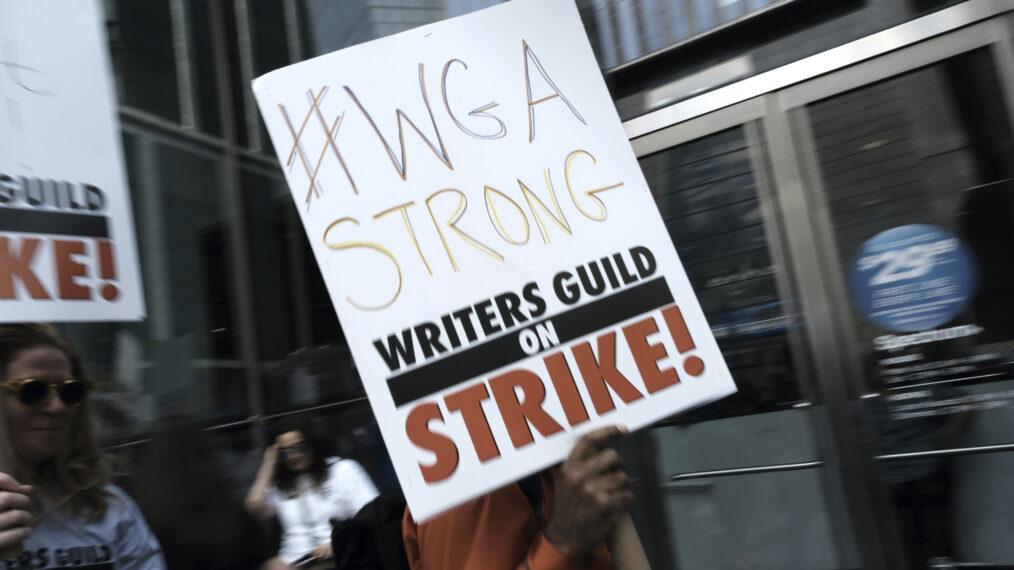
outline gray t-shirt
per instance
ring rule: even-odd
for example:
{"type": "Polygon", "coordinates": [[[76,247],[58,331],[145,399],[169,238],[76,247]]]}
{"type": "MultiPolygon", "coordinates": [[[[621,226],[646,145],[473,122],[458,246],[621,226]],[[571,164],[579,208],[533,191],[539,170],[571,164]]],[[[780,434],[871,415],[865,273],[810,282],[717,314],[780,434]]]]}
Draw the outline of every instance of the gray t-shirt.
{"type": "Polygon", "coordinates": [[[118,487],[108,485],[107,489],[111,494],[108,510],[102,520],[89,522],[80,517],[72,517],[55,509],[44,501],[45,513],[23,545],[23,554],[16,558],[0,561],[0,570],[52,570],[56,569],[95,570],[165,570],[165,564],[158,541],[147,525],[135,503],[118,487]]]}

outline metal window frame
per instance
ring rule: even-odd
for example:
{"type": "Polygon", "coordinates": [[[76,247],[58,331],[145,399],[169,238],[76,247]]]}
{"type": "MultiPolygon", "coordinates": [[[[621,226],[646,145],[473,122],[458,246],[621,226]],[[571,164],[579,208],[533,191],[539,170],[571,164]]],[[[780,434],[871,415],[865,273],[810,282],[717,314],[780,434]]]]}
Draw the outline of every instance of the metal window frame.
{"type": "Polygon", "coordinates": [[[618,53],[612,26],[609,6],[607,0],[592,0],[592,7],[593,15],[596,21],[601,59],[602,59],[605,66],[614,65],[618,58],[618,53]]]}
{"type": "MultiPolygon", "coordinates": [[[[777,204],[777,190],[762,122],[759,118],[745,123],[749,158],[755,169],[755,178],[760,209],[772,264],[778,269],[775,273],[776,290],[783,305],[783,311],[790,324],[787,335],[793,369],[802,375],[814,370],[813,361],[805,343],[804,334],[799,325],[805,325],[805,311],[801,304],[793,275],[795,271],[794,261],[787,255],[787,236],[781,210],[777,204]]],[[[796,405],[797,409],[811,406],[817,397],[810,382],[802,382],[799,387],[801,396],[806,400],[796,405]]]]}
{"type": "Polygon", "coordinates": [[[192,36],[189,14],[189,7],[184,0],[169,0],[171,20],[171,28],[176,67],[177,87],[180,109],[180,124],[185,129],[194,129],[200,122],[196,102],[197,96],[192,65],[194,58],[192,42],[190,40],[192,36]]]}
{"type": "Polygon", "coordinates": [[[134,198],[133,203],[140,223],[135,224],[135,233],[148,233],[144,240],[138,240],[139,248],[144,246],[145,258],[159,262],[150,261],[144,267],[146,305],[148,313],[148,332],[151,337],[158,339],[170,338],[173,327],[171,305],[168,294],[163,291],[170,282],[165,264],[161,262],[161,252],[167,251],[167,234],[162,221],[159,193],[150,190],[160,184],[158,173],[159,171],[154,141],[140,133],[133,132],[122,123],[123,132],[132,137],[139,171],[145,179],[142,183],[147,191],[140,200],[134,198]]]}
{"type": "MultiPolygon", "coordinates": [[[[201,359],[192,363],[195,367],[243,369],[250,414],[247,418],[206,427],[204,431],[214,431],[247,425],[254,446],[263,447],[267,442],[266,422],[294,414],[340,409],[365,404],[366,397],[345,397],[336,401],[269,414],[264,411],[261,372],[266,362],[259,360],[256,314],[252,285],[251,253],[247,239],[251,232],[244,214],[244,196],[240,176],[243,167],[281,179],[277,159],[257,150],[260,139],[257,110],[247,88],[245,116],[241,119],[249,128],[251,144],[248,148],[239,144],[230,91],[233,66],[229,54],[225,3],[230,1],[237,10],[240,75],[248,78],[253,68],[253,56],[247,8],[249,0],[210,0],[207,5],[212,33],[211,53],[218,71],[214,87],[218,93],[216,104],[223,122],[222,135],[215,136],[199,130],[201,119],[197,98],[198,85],[194,70],[192,26],[187,12],[195,8],[190,0],[168,0],[170,4],[172,33],[181,116],[179,122],[121,103],[118,107],[121,134],[131,139],[140,175],[150,199],[137,202],[138,216],[147,222],[138,225],[138,233],[145,227],[150,247],[162,251],[167,247],[159,203],[161,199],[158,148],[167,147],[216,161],[222,190],[220,214],[229,227],[227,237],[233,256],[229,270],[238,277],[229,287],[237,326],[238,358],[226,360],[201,359]]],[[[303,234],[297,211],[293,209],[287,222],[292,235],[290,242],[290,271],[294,276],[297,330],[301,347],[312,346],[306,288],[302,272],[312,260],[307,260],[302,245],[303,234]]],[[[148,335],[154,338],[170,338],[174,320],[169,291],[165,290],[149,299],[148,335]]],[[[284,0],[289,56],[294,62],[303,59],[297,0],[284,0]]],[[[164,264],[156,262],[145,270],[147,287],[164,288],[167,283],[164,264]]],[[[135,446],[151,440],[140,438],[106,448],[112,450],[135,446]]],[[[107,14],[115,14],[115,2],[104,0],[107,14]]]]}
{"type": "Polygon", "coordinates": [[[865,486],[865,481],[871,480],[871,467],[866,459],[872,451],[863,448],[851,432],[853,428],[845,375],[839,365],[844,359],[832,324],[837,320],[832,306],[824,301],[822,294],[826,286],[825,277],[818,269],[821,259],[812,242],[813,236],[818,235],[810,216],[810,204],[798,198],[806,193],[806,187],[798,176],[801,166],[791,138],[792,128],[785,114],[779,111],[775,97],[770,95],[766,99],[769,113],[764,121],[770,130],[773,166],[782,216],[793,223],[785,225],[789,243],[788,254],[799,267],[810,268],[796,274],[808,320],[807,335],[811,349],[815,355],[816,383],[822,400],[820,422],[815,422],[826,458],[831,465],[828,470],[846,499],[851,526],[860,551],[864,567],[886,569],[898,566],[887,561],[885,555],[888,546],[882,543],[881,517],[877,515],[875,503],[865,486]]]}
{"type": "MultiPolygon", "coordinates": [[[[305,251],[302,223],[295,208],[289,211],[286,221],[286,228],[290,237],[287,246],[289,250],[289,268],[293,281],[296,331],[300,346],[307,347],[312,345],[312,327],[310,314],[308,284],[305,277],[308,265],[315,263],[312,259],[308,261],[305,251]]],[[[284,4],[290,61],[298,62],[303,60],[308,56],[304,51],[304,40],[297,0],[284,0],[284,4]]],[[[279,167],[278,163],[272,158],[272,163],[279,167]]]]}
{"type": "MultiPolygon", "coordinates": [[[[792,270],[798,266],[811,266],[811,262],[799,262],[792,253],[791,241],[800,237],[790,232],[782,220],[800,216],[800,212],[787,212],[779,184],[785,162],[771,153],[778,142],[784,143],[786,137],[779,135],[779,126],[769,123],[770,100],[769,96],[751,99],[721,110],[661,130],[650,136],[632,141],[636,156],[641,157],[715,133],[739,126],[743,128],[757,185],[757,194],[772,262],[781,269],[776,273],[776,287],[780,298],[787,303],[786,314],[794,324],[806,324],[806,332],[792,326],[788,339],[792,365],[799,379],[798,386],[801,396],[811,401],[816,400],[819,392],[809,374],[811,370],[826,374],[832,372],[825,361],[822,371],[818,360],[810,355],[819,353],[808,333],[813,323],[803,321],[801,316],[808,313],[793,300],[804,296],[801,289],[809,284],[792,270]],[[761,137],[760,128],[767,130],[766,137],[761,137]]],[[[847,460],[834,453],[827,453],[819,465],[827,467],[820,472],[830,523],[834,529],[835,551],[843,567],[858,566],[853,538],[863,525],[871,529],[868,541],[873,541],[873,516],[865,516],[857,526],[851,504],[857,491],[842,493],[849,480],[865,481],[865,475],[842,471],[847,460]]],[[[819,449],[826,451],[840,449],[841,443],[833,439],[830,427],[834,423],[823,406],[814,406],[810,415],[811,426],[819,449]]],[[[796,233],[807,230],[796,227],[796,233]]],[[[849,456],[863,457],[857,453],[849,456]]]]}
{"type": "Polygon", "coordinates": [[[792,63],[694,98],[680,102],[623,122],[628,138],[635,139],[672,125],[700,116],[843,69],[905,47],[917,44],[931,38],[1014,10],[1014,0],[969,0],[964,3],[954,6],[792,63]]]}
{"type": "MultiPolygon", "coordinates": [[[[237,30],[238,52],[241,76],[243,84],[244,117],[246,126],[248,148],[256,151],[263,150],[257,105],[250,85],[254,79],[255,69],[254,61],[255,53],[253,23],[250,19],[251,12],[249,0],[233,0],[235,9],[235,19],[237,30]]],[[[222,111],[227,112],[228,106],[222,111]]]]}
{"type": "MultiPolygon", "coordinates": [[[[666,481],[670,483],[696,479],[798,470],[814,469],[825,465],[823,461],[816,460],[807,462],[789,463],[705,471],[687,472],[667,475],[666,481]]],[[[931,451],[878,455],[876,459],[882,461],[894,461],[921,458],[932,458],[949,456],[1007,452],[1014,451],[1014,443],[959,448],[950,448],[931,451]]]]}
{"type": "MultiPolygon", "coordinates": [[[[883,560],[893,568],[905,562],[889,558],[902,555],[892,547],[899,539],[886,487],[874,484],[864,489],[855,477],[862,476],[876,482],[874,462],[915,457],[908,454],[874,456],[875,443],[872,435],[858,443],[848,436],[859,426],[871,426],[873,421],[865,407],[851,409],[864,390],[864,371],[853,315],[846,309],[849,305],[846,283],[840,263],[824,186],[816,156],[816,148],[807,107],[811,103],[917,70],[977,49],[988,49],[1002,57],[997,72],[1008,109],[1012,109],[1012,95],[1009,86],[1014,84],[1010,36],[1003,24],[1010,16],[1000,16],[960,27],[861,63],[783,90],[771,95],[771,118],[786,125],[782,135],[787,143],[780,160],[797,162],[781,177],[780,188],[786,192],[786,207],[799,208],[793,222],[812,224],[812,230],[798,233],[794,241],[795,255],[805,256],[814,262],[813,284],[804,287],[804,302],[828,316],[814,319],[817,326],[811,332],[814,343],[835,369],[819,375],[819,381],[825,392],[832,422],[831,429],[837,440],[846,443],[845,447],[836,449],[853,473],[846,481],[851,506],[861,520],[871,521],[888,538],[884,541],[861,537],[861,548],[868,550],[879,544],[883,560]]],[[[918,458],[1009,450],[1006,445],[924,452],[918,458]]],[[[873,429],[863,429],[864,433],[873,434],[873,429]]]]}
{"type": "MultiPolygon", "coordinates": [[[[757,98],[746,101],[717,113],[702,117],[664,129],[655,136],[635,140],[631,142],[636,156],[641,157],[721,131],[742,126],[757,187],[757,197],[764,224],[765,233],[773,265],[783,269],[775,273],[776,289],[780,297],[787,307],[786,314],[793,324],[801,324],[797,317],[804,313],[795,301],[798,294],[792,278],[793,260],[785,255],[787,242],[781,221],[781,213],[776,204],[776,194],[771,165],[765,151],[768,142],[761,130],[766,111],[764,98],[757,98]]],[[[812,368],[806,357],[805,344],[797,327],[791,327],[788,335],[792,351],[793,367],[801,373],[812,368]]],[[[803,397],[813,401],[815,396],[808,382],[800,386],[803,397]]]]}
{"type": "MultiPolygon", "coordinates": [[[[818,181],[812,180],[812,139],[800,133],[809,133],[801,107],[810,102],[926,66],[946,58],[979,48],[992,49],[1003,86],[1014,86],[1014,0],[971,0],[836,48],[625,122],[624,126],[639,157],[740,124],[761,123],[766,130],[780,214],[793,223],[783,227],[788,239],[786,257],[799,267],[822,268],[822,250],[815,241],[827,241],[826,214],[818,181]]],[[[808,314],[807,336],[813,351],[823,356],[816,361],[818,383],[825,402],[813,425],[822,449],[828,452],[826,470],[834,480],[847,501],[844,505],[864,567],[889,569],[901,566],[892,545],[897,544],[896,529],[884,508],[886,495],[868,487],[875,459],[870,446],[855,437],[849,383],[857,378],[852,344],[841,338],[846,327],[835,326],[843,281],[820,270],[796,272],[795,276],[808,314]],[[826,299],[826,290],[838,299],[826,299]]],[[[971,448],[931,452],[951,455],[986,451],[971,448]]],[[[1014,118],[1014,102],[1009,87],[1005,95],[1009,114],[1014,118]]],[[[990,446],[988,451],[1007,451],[1008,446],[990,446]]],[[[880,456],[875,460],[893,460],[894,456],[880,456]]],[[[781,467],[761,465],[760,470],[781,467]]]]}
{"type": "MultiPolygon", "coordinates": [[[[167,289],[170,282],[166,268],[161,260],[163,253],[170,249],[166,239],[167,233],[162,216],[161,199],[164,195],[160,173],[163,167],[158,155],[158,148],[172,148],[217,163],[222,159],[225,145],[219,140],[191,131],[181,131],[179,125],[146,112],[121,107],[121,132],[131,137],[137,154],[139,171],[143,177],[144,192],[136,206],[140,222],[136,227],[136,233],[145,233],[149,250],[145,286],[149,317],[147,321],[151,338],[161,340],[172,338],[173,325],[175,318],[170,300],[172,292],[167,289]]],[[[224,222],[229,218],[224,202],[219,208],[224,222]]],[[[224,173],[221,167],[215,171],[224,181],[224,173]]]]}
{"type": "MultiPolygon", "coordinates": [[[[223,163],[225,172],[225,192],[228,206],[225,211],[232,219],[229,229],[229,243],[233,252],[231,269],[238,277],[234,283],[235,291],[234,299],[239,335],[240,358],[243,363],[249,409],[252,420],[261,417],[264,411],[260,369],[258,362],[259,352],[257,330],[255,319],[255,299],[251,275],[250,251],[246,237],[250,234],[244,214],[244,197],[241,185],[241,169],[238,138],[234,115],[230,112],[232,85],[229,61],[227,25],[224,2],[230,0],[213,0],[211,6],[211,22],[215,60],[219,72],[217,76],[218,105],[222,119],[223,137],[226,143],[223,163]]],[[[257,449],[264,448],[266,443],[265,432],[254,423],[251,428],[251,437],[257,449]]],[[[235,0],[238,13],[240,4],[245,5],[245,0],[235,0]]],[[[237,14],[237,23],[241,20],[237,14]]]]}
{"type": "MultiPolygon", "coordinates": [[[[991,47],[993,58],[997,65],[1001,79],[1005,79],[1003,85],[1010,86],[1014,85],[1014,11],[992,21],[993,33],[997,40],[991,47]]],[[[1006,105],[1008,116],[1014,122],[1014,89],[1007,88],[1006,105]]]]}
{"type": "MultiPolygon", "coordinates": [[[[802,84],[795,85],[779,90],[778,94],[782,110],[787,111],[851,90],[934,64],[951,56],[998,44],[1004,38],[999,20],[991,19],[977,22],[927,38],[917,43],[883,53],[868,65],[854,65],[841,68],[830,74],[817,77],[802,84]]],[[[1010,10],[1014,10],[1013,2],[1010,10]]]]}
{"type": "MultiPolygon", "coordinates": [[[[878,59],[791,87],[772,95],[772,116],[785,117],[789,125],[786,137],[795,143],[790,151],[798,164],[782,181],[790,193],[789,201],[802,207],[813,226],[813,232],[804,246],[812,250],[821,285],[811,289],[811,302],[827,304],[834,309],[849,306],[846,280],[838,263],[839,253],[833,239],[830,207],[826,200],[824,183],[820,175],[809,117],[805,110],[808,104],[893,77],[908,73],[958,55],[979,49],[990,49],[998,64],[1000,85],[1014,85],[1014,54],[1011,37],[1003,24],[1009,20],[1008,16],[977,23],[885,55],[878,59]]],[[[866,390],[862,382],[863,371],[859,365],[863,356],[858,352],[853,315],[845,310],[832,310],[839,325],[820,333],[825,347],[839,358],[839,369],[844,372],[841,382],[850,390],[849,399],[855,399],[866,390]]],[[[1004,95],[1008,110],[1014,110],[1014,95],[1008,87],[1004,95]]]]}

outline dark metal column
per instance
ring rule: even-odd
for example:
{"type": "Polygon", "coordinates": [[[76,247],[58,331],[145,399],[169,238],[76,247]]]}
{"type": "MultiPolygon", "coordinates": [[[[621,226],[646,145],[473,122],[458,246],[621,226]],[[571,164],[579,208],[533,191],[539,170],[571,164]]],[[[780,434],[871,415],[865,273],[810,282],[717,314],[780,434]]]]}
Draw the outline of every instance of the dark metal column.
{"type": "MultiPolygon", "coordinates": [[[[243,197],[237,133],[231,98],[233,86],[231,80],[227,26],[222,0],[211,0],[209,4],[217,78],[218,101],[222,132],[227,144],[224,155],[225,176],[226,212],[232,216],[229,228],[234,291],[233,305],[239,327],[240,360],[244,368],[251,417],[255,419],[263,416],[263,408],[258,361],[259,350],[254,312],[255,308],[247,224],[243,197]]],[[[256,446],[262,449],[265,445],[265,434],[259,422],[252,422],[252,435],[256,446]]]]}
{"type": "Polygon", "coordinates": [[[831,291],[818,246],[817,228],[810,217],[815,205],[804,184],[801,167],[788,116],[782,109],[777,95],[768,95],[766,99],[768,112],[765,119],[780,208],[785,219],[790,254],[799,268],[797,278],[809,325],[807,331],[814,354],[821,400],[819,406],[830,446],[826,462],[842,486],[850,514],[851,528],[857,543],[863,568],[870,570],[894,570],[900,566],[890,553],[891,542],[885,538],[891,533],[891,524],[880,516],[869,484],[874,478],[872,474],[872,450],[865,449],[856,431],[855,410],[848,388],[848,351],[844,349],[839,337],[838,322],[831,303],[827,302],[827,291],[831,291]]]}

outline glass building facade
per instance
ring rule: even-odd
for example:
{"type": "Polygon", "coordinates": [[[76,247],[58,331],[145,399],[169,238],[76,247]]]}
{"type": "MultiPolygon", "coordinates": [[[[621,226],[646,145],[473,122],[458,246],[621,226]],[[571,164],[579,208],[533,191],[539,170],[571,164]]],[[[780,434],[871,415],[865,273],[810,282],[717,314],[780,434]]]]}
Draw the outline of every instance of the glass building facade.
{"type": "MultiPolygon", "coordinates": [[[[655,569],[817,568],[926,568],[930,560],[1014,564],[1009,468],[1014,459],[1012,361],[1014,173],[1014,3],[1008,1],[864,0],[578,0],[583,20],[663,218],[740,389],[739,394],[643,430],[620,444],[637,494],[633,516],[655,569]],[[960,316],[918,339],[884,330],[859,309],[850,282],[862,245],[885,230],[919,224],[945,229],[972,250],[978,269],[976,290],[960,316]]],[[[287,64],[484,7],[496,0],[104,0],[148,315],[144,322],[61,325],[80,344],[97,388],[105,445],[121,457],[127,475],[157,422],[180,413],[194,415],[212,435],[238,495],[246,492],[260,462],[270,422],[291,415],[308,416],[343,456],[358,459],[384,491],[398,488],[380,435],[249,88],[252,78],[287,64]]]]}

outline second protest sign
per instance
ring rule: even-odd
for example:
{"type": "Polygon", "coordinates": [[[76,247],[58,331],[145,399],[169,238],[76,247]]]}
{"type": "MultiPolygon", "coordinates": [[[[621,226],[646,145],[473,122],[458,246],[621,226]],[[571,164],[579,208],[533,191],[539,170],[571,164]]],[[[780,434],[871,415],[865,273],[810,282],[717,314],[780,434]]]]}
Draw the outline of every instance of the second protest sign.
{"type": "Polygon", "coordinates": [[[602,424],[622,423],[634,430],[681,410],[731,394],[735,387],[672,244],[621,125],[572,0],[516,0],[471,15],[428,26],[300,63],[259,78],[253,88],[412,513],[420,521],[564,459],[579,435],[602,424]]]}

